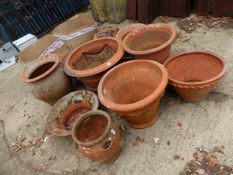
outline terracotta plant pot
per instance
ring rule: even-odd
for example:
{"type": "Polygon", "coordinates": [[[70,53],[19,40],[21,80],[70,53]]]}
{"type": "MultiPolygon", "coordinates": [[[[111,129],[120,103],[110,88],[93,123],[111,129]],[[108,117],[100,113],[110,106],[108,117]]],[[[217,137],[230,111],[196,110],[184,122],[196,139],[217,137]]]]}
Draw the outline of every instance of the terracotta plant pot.
{"type": "Polygon", "coordinates": [[[116,39],[121,40],[119,41],[123,41],[126,36],[131,32],[137,29],[141,28],[145,26],[145,24],[137,23],[133,24],[131,24],[124,27],[119,30],[116,35],[116,39]]]}
{"type": "Polygon", "coordinates": [[[76,77],[82,81],[89,89],[93,90],[97,90],[98,84],[103,74],[117,63],[118,63],[123,56],[124,52],[122,46],[122,44],[117,40],[113,38],[101,38],[99,39],[93,40],[82,45],[76,49],[70,54],[66,60],[65,65],[65,72],[69,75],[75,77],[76,77]]]}
{"type": "Polygon", "coordinates": [[[119,29],[118,27],[108,26],[110,27],[106,27],[101,29],[95,34],[94,39],[106,37],[114,37],[114,39],[116,35],[119,30],[119,29]]]}
{"type": "Polygon", "coordinates": [[[74,124],[79,117],[83,114],[92,110],[97,110],[99,106],[99,103],[98,98],[96,94],[90,91],[86,90],[78,90],[67,95],[60,99],[53,107],[53,111],[55,116],[48,121],[49,129],[53,135],[58,136],[68,136],[72,134],[72,129],[74,124]]]}
{"type": "Polygon", "coordinates": [[[78,146],[80,153],[85,156],[90,160],[97,161],[103,163],[111,163],[118,157],[120,152],[123,145],[123,139],[122,139],[118,124],[116,120],[103,111],[97,110],[86,113],[79,118],[76,122],[72,131],[72,135],[73,139],[78,146]]]}
{"type": "Polygon", "coordinates": [[[172,86],[176,92],[180,95],[180,97],[186,101],[194,102],[198,102],[206,98],[215,85],[219,82],[226,72],[227,69],[224,61],[222,57],[212,52],[198,51],[194,51],[190,52],[182,52],[170,57],[164,64],[169,74],[169,81],[172,86]]]}
{"type": "Polygon", "coordinates": [[[150,60],[133,60],[121,64],[117,66],[104,75],[99,84],[98,89],[98,94],[100,102],[106,107],[118,113],[122,117],[126,119],[129,125],[135,128],[145,128],[150,126],[154,124],[159,115],[158,110],[159,105],[161,97],[164,95],[165,89],[167,85],[168,79],[168,74],[164,66],[154,61],[150,60]]]}
{"type": "Polygon", "coordinates": [[[160,23],[162,24],[156,24],[146,25],[145,27],[135,30],[126,36],[124,40],[123,41],[123,46],[125,51],[133,55],[135,59],[147,59],[156,61],[160,63],[162,63],[169,57],[170,53],[171,45],[174,40],[176,36],[176,32],[174,27],[168,24],[164,24],[160,23]]]}
{"type": "Polygon", "coordinates": [[[69,77],[64,73],[60,58],[56,55],[54,54],[50,54],[52,55],[44,56],[40,57],[40,58],[33,62],[28,64],[27,65],[22,74],[20,78],[21,82],[27,83],[30,92],[37,98],[52,105],[59,99],[70,92],[72,89],[72,83],[70,77],[69,77]]]}

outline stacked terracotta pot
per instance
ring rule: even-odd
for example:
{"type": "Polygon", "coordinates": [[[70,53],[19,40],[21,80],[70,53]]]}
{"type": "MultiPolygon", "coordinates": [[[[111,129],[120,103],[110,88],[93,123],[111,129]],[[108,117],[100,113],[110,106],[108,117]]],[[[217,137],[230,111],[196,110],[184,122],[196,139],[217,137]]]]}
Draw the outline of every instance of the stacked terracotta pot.
{"type": "Polygon", "coordinates": [[[49,126],[51,133],[57,136],[71,136],[78,147],[79,152],[91,160],[103,163],[112,163],[118,156],[122,148],[123,141],[117,120],[110,114],[104,111],[98,110],[99,104],[99,99],[105,110],[109,109],[117,114],[126,121],[128,125],[134,128],[146,128],[151,126],[155,123],[159,116],[159,109],[160,101],[164,94],[168,83],[172,85],[175,91],[186,101],[197,102],[203,100],[217,83],[219,82],[226,72],[226,67],[223,58],[216,54],[211,52],[198,51],[178,53],[170,56],[170,51],[172,43],[177,35],[175,29],[172,25],[166,24],[154,24],[150,25],[138,24],[134,24],[121,28],[115,35],[115,30],[110,30],[114,33],[104,32],[100,35],[96,35],[95,39],[82,45],[75,49],[66,59],[64,65],[57,55],[53,55],[43,56],[33,63],[28,65],[23,72],[21,80],[28,84],[29,89],[34,96],[39,99],[53,105],[54,117],[49,122],[49,126]],[[72,92],[71,76],[84,83],[89,90],[80,90],[72,92]],[[131,61],[123,60],[124,54],[132,59],[131,61]],[[103,34],[109,36],[104,38],[103,34]],[[98,96],[94,92],[98,92],[98,96]]]}

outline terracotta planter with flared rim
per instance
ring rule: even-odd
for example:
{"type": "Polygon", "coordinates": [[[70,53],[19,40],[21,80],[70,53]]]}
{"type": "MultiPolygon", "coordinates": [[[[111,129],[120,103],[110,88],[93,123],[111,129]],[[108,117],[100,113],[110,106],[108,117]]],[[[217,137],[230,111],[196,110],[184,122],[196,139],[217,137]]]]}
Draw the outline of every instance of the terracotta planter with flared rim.
{"type": "Polygon", "coordinates": [[[168,74],[164,66],[154,61],[150,60],[133,60],[121,64],[115,67],[105,74],[101,80],[98,87],[98,96],[101,103],[106,107],[118,113],[122,117],[127,120],[129,125],[135,128],[145,128],[150,126],[154,124],[159,115],[158,110],[160,100],[164,93],[168,82],[168,74]]]}
{"type": "Polygon", "coordinates": [[[79,117],[83,114],[92,110],[97,110],[99,106],[99,102],[98,98],[96,94],[90,91],[86,90],[78,90],[67,95],[62,98],[56,103],[55,103],[53,107],[54,117],[49,119],[48,124],[49,129],[53,135],[58,136],[68,136],[72,134],[72,129],[74,124],[79,117]]]}
{"type": "Polygon", "coordinates": [[[123,41],[123,46],[125,51],[133,55],[135,59],[147,59],[156,61],[160,63],[162,63],[168,58],[170,54],[170,50],[172,42],[175,40],[176,35],[176,31],[174,27],[172,25],[166,24],[160,23],[162,24],[155,24],[147,25],[142,28],[135,30],[129,34],[127,35],[123,41]]]}
{"type": "Polygon", "coordinates": [[[169,58],[164,64],[169,74],[169,82],[180,97],[186,101],[194,102],[198,102],[203,100],[207,97],[209,93],[213,88],[221,79],[225,74],[227,69],[223,58],[215,53],[206,51],[193,51],[191,52],[182,52],[174,55],[169,58]]]}
{"type": "Polygon", "coordinates": [[[122,139],[118,124],[115,118],[103,111],[97,110],[95,111],[87,112],[78,119],[75,124],[72,131],[72,135],[73,139],[78,146],[80,153],[85,156],[90,160],[97,161],[103,163],[111,163],[115,161],[121,151],[123,144],[123,139],[122,139]]]}
{"type": "MultiPolygon", "coordinates": [[[[98,86],[99,81],[102,76],[103,73],[108,70],[119,62],[123,56],[124,53],[121,42],[113,38],[101,38],[99,39],[93,40],[84,44],[77,48],[70,54],[66,60],[65,65],[65,71],[68,75],[79,78],[88,88],[92,90],[96,90],[98,86]],[[91,68],[81,70],[78,68],[74,68],[84,64],[86,60],[87,60],[91,58],[92,62],[90,63],[96,63],[97,59],[95,56],[106,50],[106,47],[109,51],[109,49],[113,52],[115,52],[108,60],[98,65],[91,68]]],[[[107,58],[110,56],[106,57],[107,58]]]]}
{"type": "Polygon", "coordinates": [[[108,27],[106,27],[101,29],[94,35],[94,39],[96,39],[106,37],[113,37],[115,38],[117,33],[119,30],[119,28],[118,27],[110,26],[108,27]]]}
{"type": "Polygon", "coordinates": [[[137,23],[133,24],[131,24],[123,27],[118,31],[116,35],[116,39],[121,40],[119,41],[123,41],[126,36],[131,32],[137,29],[141,28],[145,26],[145,24],[137,23]]]}
{"type": "Polygon", "coordinates": [[[23,72],[20,78],[20,80],[28,85],[29,89],[30,92],[37,98],[43,101],[52,105],[59,99],[70,92],[72,89],[72,83],[70,77],[69,77],[65,74],[63,70],[63,66],[60,59],[57,55],[53,54],[47,56],[43,56],[31,63],[26,65],[26,67],[23,72]]]}

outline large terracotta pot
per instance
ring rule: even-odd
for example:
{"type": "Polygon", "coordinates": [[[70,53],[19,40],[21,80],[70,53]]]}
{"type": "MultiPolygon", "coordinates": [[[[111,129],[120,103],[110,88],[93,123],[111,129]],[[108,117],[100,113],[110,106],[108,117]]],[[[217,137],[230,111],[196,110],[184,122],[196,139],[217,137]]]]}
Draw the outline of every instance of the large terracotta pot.
{"type": "Polygon", "coordinates": [[[69,77],[64,73],[63,68],[63,64],[61,64],[61,60],[57,55],[53,54],[50,55],[41,57],[35,61],[27,65],[22,74],[20,78],[20,80],[28,85],[29,89],[30,92],[37,98],[52,105],[59,99],[70,92],[72,89],[72,85],[70,77],[69,77]]]}
{"type": "Polygon", "coordinates": [[[173,87],[175,91],[179,94],[181,98],[185,100],[185,101],[198,102],[206,98],[215,85],[219,82],[226,72],[227,69],[224,61],[222,57],[212,52],[200,51],[193,51],[191,52],[182,52],[172,56],[167,60],[164,64],[169,74],[169,82],[173,87]]]}
{"type": "Polygon", "coordinates": [[[72,92],[69,94],[65,96],[56,102],[53,107],[54,117],[49,118],[48,123],[48,128],[51,133],[52,134],[56,136],[68,136],[72,134],[72,129],[74,124],[79,117],[83,114],[92,110],[97,110],[99,106],[99,102],[98,98],[96,94],[90,91],[86,90],[77,90],[79,91],[72,92]]]}
{"type": "Polygon", "coordinates": [[[81,80],[89,89],[93,90],[97,90],[98,84],[101,78],[105,72],[119,62],[120,60],[123,56],[124,52],[122,46],[120,42],[113,38],[102,38],[94,40],[93,40],[84,44],[77,48],[70,54],[66,60],[65,65],[65,72],[69,75],[77,78],[81,80]]]}
{"type": "Polygon", "coordinates": [[[116,39],[121,40],[119,41],[123,41],[126,36],[131,32],[137,29],[141,28],[145,26],[145,24],[137,23],[133,24],[131,24],[123,27],[118,31],[116,35],[116,39]]]}
{"type": "Polygon", "coordinates": [[[133,55],[135,59],[147,59],[156,61],[160,63],[162,63],[169,57],[170,53],[171,45],[174,40],[176,36],[176,32],[174,27],[168,24],[164,24],[160,23],[162,24],[156,24],[146,25],[145,27],[135,30],[126,36],[124,40],[123,41],[123,46],[125,51],[133,55]]]}
{"type": "Polygon", "coordinates": [[[98,110],[86,113],[79,118],[76,122],[72,131],[72,135],[73,139],[78,146],[80,153],[85,156],[91,160],[96,161],[103,163],[112,163],[118,157],[122,147],[123,146],[123,142],[117,121],[113,117],[109,116],[106,112],[98,110]]]}
{"type": "Polygon", "coordinates": [[[159,105],[161,97],[164,95],[165,89],[167,85],[168,79],[168,74],[164,66],[154,61],[150,60],[133,60],[121,64],[115,67],[104,75],[99,84],[98,89],[98,94],[100,102],[106,107],[118,113],[122,117],[126,119],[129,125],[135,128],[145,128],[150,126],[154,124],[159,115],[158,110],[159,105]]]}

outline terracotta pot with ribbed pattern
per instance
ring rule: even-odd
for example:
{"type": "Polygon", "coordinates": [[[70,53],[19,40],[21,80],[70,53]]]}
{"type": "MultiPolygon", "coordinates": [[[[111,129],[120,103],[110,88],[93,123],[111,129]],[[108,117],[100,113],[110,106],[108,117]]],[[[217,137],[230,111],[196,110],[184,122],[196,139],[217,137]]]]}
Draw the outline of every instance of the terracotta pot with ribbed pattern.
{"type": "Polygon", "coordinates": [[[169,58],[164,64],[168,72],[169,76],[169,82],[180,97],[186,101],[194,102],[198,102],[203,100],[207,97],[209,93],[218,82],[222,79],[225,74],[227,69],[223,58],[215,53],[206,51],[194,51],[190,52],[182,52],[174,55],[169,58]]]}

